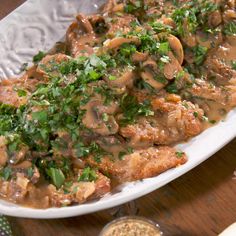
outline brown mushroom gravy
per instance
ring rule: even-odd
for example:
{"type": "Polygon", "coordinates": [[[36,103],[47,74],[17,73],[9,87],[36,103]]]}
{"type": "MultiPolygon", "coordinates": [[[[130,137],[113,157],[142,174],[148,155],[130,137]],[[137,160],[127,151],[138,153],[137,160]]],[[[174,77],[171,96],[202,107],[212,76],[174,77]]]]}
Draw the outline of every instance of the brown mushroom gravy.
{"type": "Polygon", "coordinates": [[[206,128],[220,120],[236,105],[236,20],[235,1],[229,0],[177,0],[173,1],[137,0],[116,1],[110,0],[104,5],[99,14],[86,16],[80,13],[67,30],[65,42],[57,44],[55,48],[47,53],[40,52],[33,58],[34,66],[27,69],[21,78],[2,81],[0,88],[0,194],[2,198],[27,206],[40,208],[57,207],[79,204],[89,200],[101,197],[110,192],[115,183],[121,183],[155,176],[169,169],[184,164],[187,160],[185,153],[175,149],[174,145],[197,135],[206,128]]]}

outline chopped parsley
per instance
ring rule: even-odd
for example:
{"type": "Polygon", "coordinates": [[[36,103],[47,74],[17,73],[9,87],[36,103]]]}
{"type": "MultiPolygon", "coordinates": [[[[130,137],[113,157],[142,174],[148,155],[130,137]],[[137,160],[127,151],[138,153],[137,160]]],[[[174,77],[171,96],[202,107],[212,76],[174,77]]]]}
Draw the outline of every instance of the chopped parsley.
{"type": "Polygon", "coordinates": [[[84,168],[82,173],[81,174],[78,178],[78,182],[90,182],[95,181],[98,177],[95,171],[89,167],[85,167],[87,168],[84,168]]]}
{"type": "Polygon", "coordinates": [[[123,124],[123,126],[128,124],[135,123],[136,119],[140,116],[152,116],[154,115],[154,111],[151,110],[150,102],[148,101],[147,100],[142,103],[138,103],[136,97],[129,95],[125,94],[122,98],[121,101],[120,106],[123,112],[123,118],[119,121],[122,126],[123,124]]]}
{"type": "Polygon", "coordinates": [[[177,158],[182,158],[184,154],[184,152],[180,151],[176,151],[178,152],[175,152],[177,158]]]}
{"type": "Polygon", "coordinates": [[[165,88],[168,93],[174,93],[174,94],[178,93],[178,89],[176,84],[177,83],[173,82],[169,84],[168,84],[165,88]]]}
{"type": "Polygon", "coordinates": [[[19,97],[23,97],[27,96],[27,91],[22,89],[19,89],[18,88],[17,93],[19,97]]]}
{"type": "Polygon", "coordinates": [[[46,55],[47,54],[42,51],[39,51],[33,58],[33,62],[36,63],[40,62],[46,55]]]}
{"type": "Polygon", "coordinates": [[[127,5],[126,3],[124,7],[124,12],[128,13],[132,13],[130,14],[140,11],[143,7],[143,1],[141,0],[138,0],[134,1],[128,1],[127,5]]]}
{"type": "Polygon", "coordinates": [[[12,169],[9,167],[4,167],[6,168],[2,168],[0,171],[0,177],[6,181],[10,179],[12,175],[12,169]]]}
{"type": "Polygon", "coordinates": [[[196,117],[197,119],[198,115],[198,112],[194,111],[193,113],[194,117],[196,117]]]}
{"type": "Polygon", "coordinates": [[[149,24],[152,28],[155,33],[170,32],[171,34],[172,28],[172,27],[168,25],[162,24],[161,22],[153,21],[155,22],[150,22],[149,24]]]}
{"type": "Polygon", "coordinates": [[[236,61],[231,61],[231,68],[234,70],[236,70],[236,61]]]}
{"type": "Polygon", "coordinates": [[[230,35],[228,36],[232,35],[235,35],[236,33],[236,23],[233,21],[229,22],[228,23],[224,25],[223,32],[225,35],[230,35]]]}
{"type": "Polygon", "coordinates": [[[194,63],[197,65],[201,65],[204,61],[206,57],[208,50],[206,47],[199,45],[198,45],[194,47],[193,46],[192,50],[194,54],[194,63]]]}
{"type": "Polygon", "coordinates": [[[219,7],[218,5],[208,0],[196,1],[198,0],[193,0],[187,2],[180,7],[176,8],[176,10],[172,13],[171,17],[174,21],[176,25],[176,34],[182,36],[189,33],[195,33],[198,28],[202,28],[205,31],[210,33],[209,28],[207,25],[208,16],[213,12],[217,10],[219,7]]]}
{"type": "Polygon", "coordinates": [[[58,188],[60,188],[63,184],[65,180],[65,177],[62,171],[60,170],[62,169],[53,168],[51,168],[47,170],[48,177],[49,176],[50,176],[52,183],[58,188]]]}

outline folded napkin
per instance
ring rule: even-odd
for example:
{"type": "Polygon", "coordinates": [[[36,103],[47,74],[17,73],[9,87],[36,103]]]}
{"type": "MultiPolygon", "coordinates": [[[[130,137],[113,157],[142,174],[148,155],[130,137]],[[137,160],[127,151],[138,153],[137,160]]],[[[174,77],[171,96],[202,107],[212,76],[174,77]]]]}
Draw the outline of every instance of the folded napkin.
{"type": "Polygon", "coordinates": [[[11,227],[9,222],[5,216],[0,216],[0,236],[10,236],[14,235],[12,233],[11,227]]]}

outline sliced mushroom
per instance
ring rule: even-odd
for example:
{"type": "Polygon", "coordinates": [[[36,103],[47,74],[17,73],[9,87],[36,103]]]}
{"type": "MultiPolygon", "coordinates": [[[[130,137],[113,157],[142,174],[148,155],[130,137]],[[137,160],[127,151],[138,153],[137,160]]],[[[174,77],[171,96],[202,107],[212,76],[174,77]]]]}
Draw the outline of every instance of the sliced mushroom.
{"type": "Polygon", "coordinates": [[[124,37],[119,37],[109,40],[105,41],[104,43],[105,49],[112,50],[110,49],[119,48],[122,44],[127,43],[133,43],[137,45],[140,44],[140,41],[138,37],[122,38],[124,37]]]}
{"type": "Polygon", "coordinates": [[[94,33],[93,28],[87,17],[82,14],[80,14],[76,16],[76,18],[79,23],[84,29],[85,32],[89,34],[93,34],[94,33]]]}
{"type": "Polygon", "coordinates": [[[94,52],[93,51],[92,47],[97,42],[96,37],[91,24],[88,18],[81,14],[76,17],[77,21],[72,23],[69,27],[66,33],[66,41],[68,48],[71,53],[72,57],[76,57],[82,53],[82,55],[89,55],[94,52]]]}
{"type": "Polygon", "coordinates": [[[110,21],[106,21],[109,29],[106,35],[108,38],[112,38],[116,37],[117,32],[119,32],[123,34],[127,34],[127,33],[132,31],[131,22],[134,22],[136,19],[134,15],[128,14],[123,14],[122,16],[118,15],[113,15],[112,18],[114,20],[110,21]]]}
{"type": "Polygon", "coordinates": [[[148,53],[142,52],[140,52],[136,51],[132,56],[132,60],[135,62],[142,62],[146,61],[148,57],[148,53]]]}
{"type": "Polygon", "coordinates": [[[167,25],[173,28],[176,26],[175,22],[173,21],[174,20],[168,17],[165,17],[164,14],[160,20],[160,22],[164,24],[165,25],[167,25]]]}
{"type": "Polygon", "coordinates": [[[184,20],[183,27],[184,31],[184,35],[182,37],[181,35],[181,40],[183,43],[189,47],[193,47],[197,45],[195,34],[191,33],[188,28],[188,24],[186,20],[184,20]]]}
{"type": "Polygon", "coordinates": [[[148,60],[147,60],[143,63],[143,67],[145,67],[146,69],[146,67],[156,72],[157,72],[157,68],[158,69],[156,61],[150,57],[149,56],[148,60]]]}
{"type": "Polygon", "coordinates": [[[224,22],[229,22],[236,19],[236,14],[235,10],[229,9],[225,11],[224,10],[223,17],[224,22]]]}
{"type": "Polygon", "coordinates": [[[222,33],[220,32],[219,32],[215,34],[207,34],[201,31],[197,31],[196,34],[196,40],[198,44],[209,49],[213,48],[211,47],[216,47],[222,43],[223,41],[222,33]]]}
{"type": "Polygon", "coordinates": [[[6,146],[7,142],[6,138],[4,136],[0,136],[0,167],[2,167],[6,165],[8,159],[7,148],[6,146]]]}
{"type": "Polygon", "coordinates": [[[89,17],[89,20],[93,28],[93,31],[97,34],[103,34],[107,32],[108,28],[108,27],[103,16],[98,14],[94,15],[93,15],[89,17]]]}
{"type": "MultiPolygon", "coordinates": [[[[133,84],[135,77],[136,74],[135,73],[132,69],[126,68],[121,72],[118,72],[118,76],[117,74],[114,75],[115,79],[113,80],[109,79],[110,77],[107,78],[107,76],[105,79],[108,85],[113,88],[126,88],[126,87],[130,88],[134,85],[133,84]]],[[[117,68],[116,71],[117,73],[117,68]]]]}
{"type": "Polygon", "coordinates": [[[141,76],[144,81],[149,84],[154,88],[159,90],[163,88],[166,84],[167,83],[158,82],[160,81],[155,80],[153,73],[152,73],[147,69],[145,70],[142,72],[141,71],[141,76]]]}
{"type": "Polygon", "coordinates": [[[94,98],[93,98],[84,106],[81,108],[86,110],[84,117],[82,121],[84,125],[88,128],[92,130],[96,133],[102,135],[107,135],[114,134],[118,132],[119,127],[113,115],[116,111],[118,109],[118,105],[114,102],[110,104],[105,106],[103,103],[102,99],[98,97],[94,98]]]}
{"type": "Polygon", "coordinates": [[[179,39],[173,35],[169,35],[168,37],[168,41],[171,48],[174,53],[174,54],[180,65],[182,65],[184,58],[184,53],[182,45],[179,39]]]}
{"type": "Polygon", "coordinates": [[[214,27],[216,27],[222,23],[222,18],[221,14],[219,10],[212,12],[208,17],[208,22],[209,26],[214,27]]]}
{"type": "Polygon", "coordinates": [[[170,62],[166,63],[164,66],[164,70],[163,72],[165,77],[169,80],[173,79],[177,74],[178,72],[182,71],[182,68],[180,64],[179,63],[179,62],[175,57],[172,52],[168,52],[168,54],[167,54],[170,60],[170,62]]]}
{"type": "Polygon", "coordinates": [[[117,5],[116,0],[108,0],[107,3],[104,4],[101,8],[101,12],[106,14],[109,13],[113,12],[113,8],[117,5]]]}

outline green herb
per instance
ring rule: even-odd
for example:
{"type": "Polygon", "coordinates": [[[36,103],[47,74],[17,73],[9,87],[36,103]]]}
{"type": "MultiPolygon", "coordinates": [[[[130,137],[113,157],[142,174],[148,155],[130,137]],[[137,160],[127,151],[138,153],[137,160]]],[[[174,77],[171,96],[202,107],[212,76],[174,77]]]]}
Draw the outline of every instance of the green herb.
{"type": "Polygon", "coordinates": [[[140,44],[139,50],[143,52],[150,52],[152,54],[157,54],[158,52],[158,51],[160,44],[153,36],[148,34],[147,32],[143,32],[143,33],[137,35],[141,41],[141,46],[140,44]]]}
{"type": "Polygon", "coordinates": [[[176,93],[174,94],[178,93],[178,89],[175,82],[174,82],[170,84],[165,87],[165,88],[168,93],[176,93]]]}
{"type": "Polygon", "coordinates": [[[175,22],[177,27],[176,28],[176,34],[183,36],[186,34],[191,33],[195,33],[195,32],[199,27],[206,31],[210,29],[207,25],[208,17],[210,14],[218,9],[218,5],[208,0],[196,1],[198,0],[191,0],[193,1],[188,1],[180,7],[178,8],[173,12],[171,16],[172,18],[175,22]]]}
{"type": "Polygon", "coordinates": [[[231,61],[231,68],[235,70],[236,70],[236,61],[231,61]]]}
{"type": "Polygon", "coordinates": [[[163,84],[167,84],[168,82],[168,81],[165,77],[159,76],[155,76],[154,79],[159,82],[163,84]]]}
{"type": "Polygon", "coordinates": [[[38,54],[36,54],[33,58],[33,62],[36,63],[40,62],[46,55],[47,54],[41,51],[39,51],[38,54]]]}
{"type": "Polygon", "coordinates": [[[124,7],[124,12],[129,13],[134,13],[139,11],[143,8],[143,4],[142,0],[138,0],[134,1],[128,1],[127,5],[126,3],[124,7]]]}
{"type": "Polygon", "coordinates": [[[194,117],[196,117],[197,119],[198,115],[198,112],[194,111],[196,112],[193,112],[194,117]]]}
{"type": "Polygon", "coordinates": [[[10,178],[12,174],[12,169],[10,167],[6,167],[2,169],[1,168],[0,175],[5,181],[8,181],[10,178]]]}
{"type": "Polygon", "coordinates": [[[17,92],[18,96],[21,97],[27,96],[27,91],[20,89],[18,89],[17,92]]]}
{"type": "Polygon", "coordinates": [[[192,48],[194,49],[192,49],[194,54],[194,63],[197,65],[201,65],[204,61],[206,57],[208,49],[206,47],[199,45],[196,46],[192,48]]]}
{"type": "Polygon", "coordinates": [[[210,120],[209,123],[214,124],[216,123],[216,120],[210,120]]]}
{"type": "Polygon", "coordinates": [[[177,26],[177,33],[182,36],[186,34],[187,33],[186,30],[188,30],[188,32],[195,32],[198,26],[197,18],[196,15],[197,9],[195,8],[189,8],[191,9],[185,8],[177,8],[173,13],[171,17],[175,22],[177,26]],[[187,29],[184,28],[184,21],[186,21],[187,25],[187,29]]]}
{"type": "Polygon", "coordinates": [[[117,77],[112,75],[110,75],[108,79],[112,81],[117,79],[117,77]]]}
{"type": "Polygon", "coordinates": [[[48,175],[51,179],[53,184],[58,188],[60,188],[63,184],[65,180],[65,177],[62,171],[60,170],[62,169],[53,168],[51,168],[47,170],[47,173],[48,175]]]}
{"type": "Polygon", "coordinates": [[[170,47],[168,42],[164,42],[160,43],[160,45],[158,49],[158,51],[161,55],[165,55],[170,51],[170,47]]]}
{"type": "Polygon", "coordinates": [[[136,50],[136,45],[132,44],[133,43],[127,44],[129,43],[125,43],[121,45],[118,52],[115,57],[115,61],[116,61],[115,65],[132,65],[132,61],[131,59],[132,55],[136,52],[137,48],[136,50]]]}
{"type": "Polygon", "coordinates": [[[120,106],[123,112],[124,117],[120,120],[120,124],[122,125],[126,125],[131,123],[135,123],[136,119],[140,116],[153,116],[154,114],[154,113],[151,109],[150,103],[149,101],[145,101],[142,103],[138,103],[136,97],[125,94],[122,98],[121,101],[120,106]]]}
{"type": "Polygon", "coordinates": [[[106,122],[109,120],[109,117],[107,113],[103,113],[102,115],[102,119],[105,123],[106,122]]]}
{"type": "Polygon", "coordinates": [[[87,168],[84,168],[82,173],[81,174],[78,179],[78,182],[82,181],[85,182],[90,182],[95,181],[98,177],[95,171],[89,167],[85,167],[87,168]]]}
{"type": "Polygon", "coordinates": [[[175,153],[177,157],[178,158],[182,158],[184,154],[184,152],[180,151],[179,151],[175,152],[175,153]]]}
{"type": "Polygon", "coordinates": [[[27,169],[27,175],[30,179],[33,175],[34,171],[35,170],[31,167],[27,169]]]}
{"type": "Polygon", "coordinates": [[[233,21],[231,21],[226,24],[225,25],[223,29],[223,33],[227,35],[235,35],[236,33],[236,23],[233,21]]]}
{"type": "Polygon", "coordinates": [[[124,159],[122,158],[128,153],[124,151],[120,151],[118,155],[119,160],[120,160],[124,159]]]}
{"type": "Polygon", "coordinates": [[[162,24],[162,23],[155,21],[154,22],[150,22],[149,24],[156,33],[169,32],[171,32],[172,28],[171,26],[162,24]]]}
{"type": "Polygon", "coordinates": [[[14,152],[19,150],[21,146],[23,146],[24,145],[19,135],[15,134],[16,135],[10,135],[7,137],[8,139],[7,149],[9,154],[12,155],[14,152]]]}
{"type": "Polygon", "coordinates": [[[135,28],[141,24],[136,20],[132,20],[134,21],[130,22],[130,26],[133,28],[135,28]]]}
{"type": "Polygon", "coordinates": [[[37,120],[40,122],[46,122],[48,118],[48,115],[46,111],[42,110],[42,111],[33,112],[32,115],[32,119],[37,120]]]}
{"type": "Polygon", "coordinates": [[[90,153],[90,149],[87,145],[86,147],[82,142],[80,142],[76,144],[75,143],[74,147],[76,151],[76,156],[79,158],[88,156],[90,153]]]}

